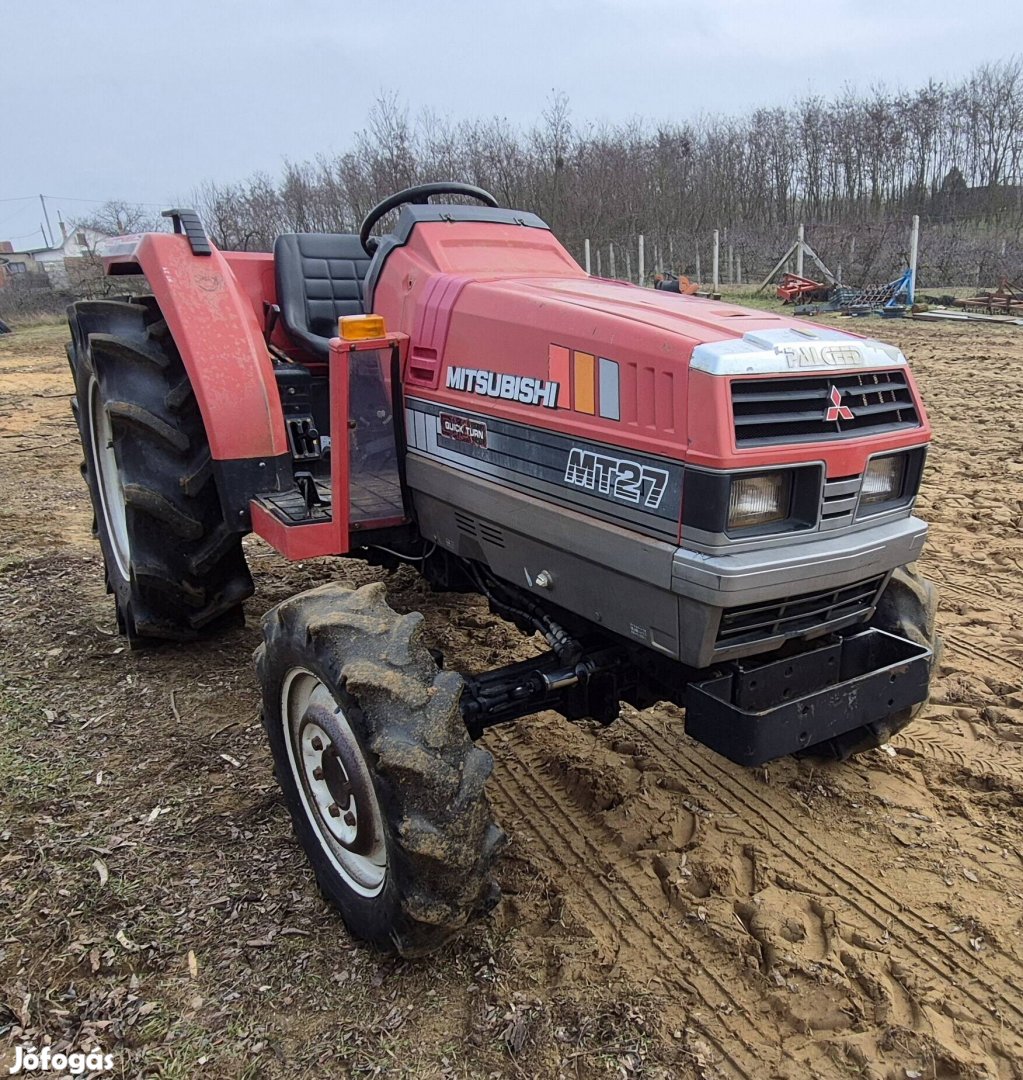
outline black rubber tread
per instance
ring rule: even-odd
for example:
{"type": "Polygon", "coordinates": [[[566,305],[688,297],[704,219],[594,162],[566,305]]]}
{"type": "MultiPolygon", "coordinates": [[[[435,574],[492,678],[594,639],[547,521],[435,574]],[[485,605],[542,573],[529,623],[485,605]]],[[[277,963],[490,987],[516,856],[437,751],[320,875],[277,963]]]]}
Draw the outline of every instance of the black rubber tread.
{"type": "Polygon", "coordinates": [[[196,496],[203,487],[213,477],[212,458],[208,448],[201,451],[194,460],[187,465],[179,483],[184,494],[190,497],[196,496]]]}
{"type": "MultiPolygon", "coordinates": [[[[190,448],[191,441],[188,435],[166,422],[149,410],[142,407],[133,402],[112,400],[106,402],[105,408],[110,417],[123,423],[136,425],[146,430],[150,435],[167,443],[172,449],[182,453],[190,448]]],[[[104,366],[101,357],[100,367],[104,366]]]]}
{"type": "MultiPolygon", "coordinates": [[[[143,361],[162,370],[167,368],[172,360],[163,342],[158,342],[147,335],[143,338],[129,339],[111,334],[91,330],[88,336],[88,346],[94,355],[102,354],[114,360],[120,360],[132,367],[143,361]]],[[[135,307],[129,303],[127,307],[135,307]]]]}
{"type": "MultiPolygon", "coordinates": [[[[930,669],[932,675],[939,662],[943,646],[935,627],[938,599],[936,587],[920,574],[914,562],[894,570],[868,625],[898,635],[932,650],[930,669]]],[[[924,709],[925,701],[912,708],[898,711],[881,720],[813,745],[800,752],[798,756],[843,761],[881,746],[909,724],[924,709]]]]}
{"type": "Polygon", "coordinates": [[[94,526],[104,554],[108,589],[115,595],[119,627],[134,646],[144,639],[191,640],[220,626],[254,590],[242,550],[240,534],[227,531],[214,482],[208,444],[200,412],[183,364],[154,297],[138,297],[125,300],[81,301],[67,309],[72,338],[67,351],[77,390],[72,405],[85,453],[83,472],[96,512],[94,526]],[[91,446],[89,391],[94,377],[98,383],[101,404],[110,418],[126,509],[130,570],[126,579],[117,567],[101,510],[91,446]]]}
{"type": "Polygon", "coordinates": [[[505,836],[493,821],[484,786],[494,763],[490,753],[472,744],[460,715],[461,678],[457,673],[440,670],[421,638],[422,615],[400,615],[387,606],[383,584],[375,583],[353,591],[339,584],[328,584],[286,600],[263,616],[264,643],[256,650],[255,661],[263,692],[263,715],[285,801],[324,896],[339,909],[352,935],[386,952],[420,956],[438,948],[474,916],[492,908],[499,893],[491,877],[492,865],[505,836]],[[351,890],[329,861],[303,807],[289,761],[281,696],[288,673],[298,666],[312,672],[331,690],[356,734],[372,774],[387,833],[389,872],[381,894],[369,900],[351,890]]]}
{"type": "Polygon", "coordinates": [[[188,567],[192,574],[199,576],[204,576],[232,550],[236,542],[236,534],[230,531],[222,521],[214,530],[206,534],[203,544],[199,546],[191,556],[188,562],[188,567]]]}
{"type": "Polygon", "coordinates": [[[932,649],[931,671],[940,663],[943,644],[936,630],[938,595],[935,585],[921,575],[915,562],[895,570],[880,598],[869,625],[897,634],[932,649]]]}
{"type": "Polygon", "coordinates": [[[190,381],[186,375],[179,383],[168,391],[164,400],[166,407],[173,412],[179,412],[195,395],[190,381]]]}
{"type": "Polygon", "coordinates": [[[204,524],[200,518],[191,516],[188,512],[180,509],[173,501],[151,486],[124,482],[123,487],[124,501],[129,510],[135,509],[136,513],[145,515],[166,526],[175,536],[185,540],[196,541],[201,539],[205,534],[204,524]]]}

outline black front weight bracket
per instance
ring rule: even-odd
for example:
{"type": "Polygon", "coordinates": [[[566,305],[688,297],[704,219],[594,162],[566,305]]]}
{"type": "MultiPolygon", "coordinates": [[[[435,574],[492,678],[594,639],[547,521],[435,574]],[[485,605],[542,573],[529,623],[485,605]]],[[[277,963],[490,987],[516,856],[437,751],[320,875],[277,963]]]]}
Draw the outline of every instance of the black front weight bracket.
{"type": "Polygon", "coordinates": [[[689,684],[686,690],[685,728],[690,736],[738,764],[753,767],[879,720],[924,701],[928,692],[931,649],[872,627],[834,640],[796,656],[765,662],[735,662],[714,677],[689,684]]]}

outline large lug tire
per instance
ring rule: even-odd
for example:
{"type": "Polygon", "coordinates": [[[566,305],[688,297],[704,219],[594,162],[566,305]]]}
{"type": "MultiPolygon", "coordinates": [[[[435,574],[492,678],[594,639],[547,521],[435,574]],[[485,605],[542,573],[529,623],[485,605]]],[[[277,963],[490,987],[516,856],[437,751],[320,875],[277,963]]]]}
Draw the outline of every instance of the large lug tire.
{"type": "MultiPolygon", "coordinates": [[[[869,626],[898,635],[932,650],[930,669],[931,677],[937,668],[942,650],[942,641],[936,631],[937,589],[919,573],[914,562],[894,570],[879,600],[869,626]]],[[[806,748],[799,756],[843,761],[881,746],[909,724],[924,709],[924,702],[912,708],[901,710],[883,719],[806,748]]]]}
{"type": "Polygon", "coordinates": [[[299,840],[305,850],[323,895],[339,910],[351,934],[383,951],[408,956],[432,952],[473,917],[490,909],[499,895],[490,871],[505,834],[494,824],[484,786],[494,764],[490,754],[472,744],[460,715],[461,676],[440,670],[421,639],[421,614],[398,615],[386,603],[383,585],[376,583],[353,591],[333,583],[287,599],[263,617],[264,642],[254,654],[263,694],[263,714],[279,782],[299,840]]]}
{"type": "Polygon", "coordinates": [[[215,484],[208,442],[191,384],[160,310],[152,296],[126,301],[83,301],[67,309],[72,338],[67,351],[75,386],[72,404],[84,451],[83,472],[94,508],[94,529],[103,552],[108,590],[114,594],[119,628],[133,646],[146,639],[191,640],[238,617],[241,604],[254,590],[242,550],[240,534],[227,529],[215,484]]]}

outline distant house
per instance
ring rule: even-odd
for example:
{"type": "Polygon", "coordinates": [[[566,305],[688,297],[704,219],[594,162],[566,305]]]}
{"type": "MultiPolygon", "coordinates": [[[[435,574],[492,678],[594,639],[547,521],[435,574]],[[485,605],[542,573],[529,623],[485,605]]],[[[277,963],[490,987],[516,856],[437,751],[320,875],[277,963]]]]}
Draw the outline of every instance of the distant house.
{"type": "Polygon", "coordinates": [[[0,241],[0,289],[22,275],[32,275],[25,280],[31,284],[64,288],[72,284],[74,277],[79,276],[85,263],[95,257],[97,244],[108,235],[92,228],[77,228],[70,231],[61,223],[62,239],[58,245],[16,251],[10,241],[0,241]]]}
{"type": "Polygon", "coordinates": [[[10,241],[0,241],[0,289],[13,280],[29,274],[45,273],[40,265],[36,263],[34,256],[34,250],[15,251],[10,241]]]}

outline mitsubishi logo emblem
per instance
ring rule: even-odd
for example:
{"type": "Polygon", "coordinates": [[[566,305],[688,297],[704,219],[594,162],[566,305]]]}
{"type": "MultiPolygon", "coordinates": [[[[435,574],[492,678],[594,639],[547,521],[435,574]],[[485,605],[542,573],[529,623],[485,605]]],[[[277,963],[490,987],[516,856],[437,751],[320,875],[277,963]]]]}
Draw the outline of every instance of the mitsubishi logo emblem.
{"type": "Polygon", "coordinates": [[[851,420],[854,418],[851,409],[847,406],[842,404],[841,394],[837,386],[833,384],[830,390],[829,399],[831,403],[826,411],[825,422],[835,422],[839,420],[851,420]]]}

